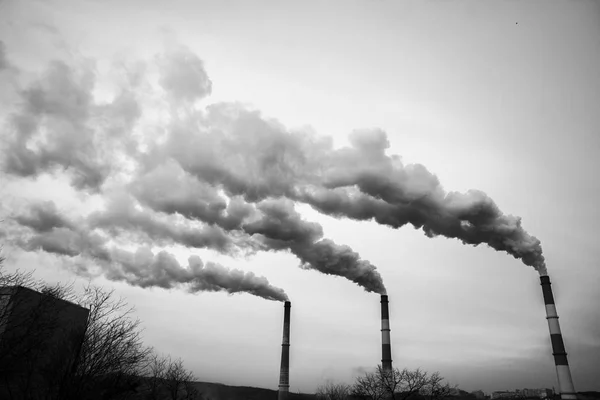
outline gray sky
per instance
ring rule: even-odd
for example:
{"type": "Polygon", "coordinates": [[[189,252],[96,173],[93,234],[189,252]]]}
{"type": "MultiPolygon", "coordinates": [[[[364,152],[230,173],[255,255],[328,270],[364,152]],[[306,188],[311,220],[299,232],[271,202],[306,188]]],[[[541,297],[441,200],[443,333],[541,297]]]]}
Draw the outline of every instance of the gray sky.
{"type": "MultiPolygon", "coordinates": [[[[600,8],[596,1],[0,1],[0,102],[2,102],[2,233],[8,268],[36,269],[37,276],[49,280],[87,280],[113,288],[135,306],[143,323],[145,343],[183,359],[202,381],[277,388],[283,304],[248,294],[201,290],[233,286],[256,294],[278,294],[281,287],[292,301],[291,391],[312,391],[327,380],[348,382],[380,361],[379,298],[344,277],[329,276],[315,270],[317,252],[311,244],[322,237],[350,247],[363,261],[345,258],[349,266],[369,270],[372,263],[382,278],[389,294],[394,366],[438,370],[452,383],[470,391],[557,386],[537,271],[503,251],[495,251],[484,243],[476,247],[440,236],[429,238],[410,224],[397,229],[374,222],[332,217],[310,206],[295,190],[302,185],[323,183],[318,172],[307,167],[333,165],[330,180],[363,168],[375,171],[387,189],[400,181],[421,210],[439,210],[420,197],[436,179],[409,164],[423,164],[448,192],[484,191],[504,214],[522,217],[522,228],[541,241],[550,275],[576,389],[598,390],[596,372],[600,370],[599,270],[596,226],[599,222],[600,8]],[[235,196],[252,193],[243,204],[253,209],[250,221],[238,226],[230,218],[206,223],[219,200],[229,210],[235,196]],[[283,211],[295,215],[290,201],[268,199],[279,193],[294,201],[302,219],[283,220],[281,234],[308,235],[291,243],[269,237],[283,211]],[[406,182],[379,163],[396,153],[410,172],[406,182]],[[223,270],[211,264],[200,268],[190,255],[253,275],[219,275],[223,270]],[[167,199],[203,215],[192,222],[174,211],[167,199]],[[356,153],[334,150],[351,145],[350,132],[362,149],[356,153]],[[216,165],[241,178],[225,182],[216,165]],[[390,145],[382,154],[382,130],[390,145]],[[222,143],[219,135],[232,134],[231,142],[222,143]],[[260,170],[266,161],[280,169],[260,170]],[[310,269],[298,268],[300,257],[310,269]]],[[[322,252],[341,248],[323,244],[322,252]]]]}

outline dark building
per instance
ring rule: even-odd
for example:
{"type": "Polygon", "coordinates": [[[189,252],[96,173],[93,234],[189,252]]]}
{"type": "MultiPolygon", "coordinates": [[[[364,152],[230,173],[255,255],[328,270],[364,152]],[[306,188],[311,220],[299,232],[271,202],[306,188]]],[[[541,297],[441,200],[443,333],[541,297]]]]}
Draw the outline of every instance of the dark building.
{"type": "Polygon", "coordinates": [[[70,376],[84,337],[89,310],[67,301],[20,286],[0,287],[0,398],[23,398],[40,399],[49,395],[53,398],[60,397],[59,392],[61,383],[70,376]]]}

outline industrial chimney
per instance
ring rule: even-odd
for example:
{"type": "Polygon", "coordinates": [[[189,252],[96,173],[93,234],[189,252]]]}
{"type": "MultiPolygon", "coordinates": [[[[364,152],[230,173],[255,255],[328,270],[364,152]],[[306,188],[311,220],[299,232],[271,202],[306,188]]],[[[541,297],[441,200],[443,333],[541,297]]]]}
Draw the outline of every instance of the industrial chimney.
{"type": "Polygon", "coordinates": [[[555,363],[561,399],[577,399],[567,359],[567,355],[564,344],[561,332],[554,300],[549,276],[544,275],[540,276],[547,318],[555,363]]]}
{"type": "Polygon", "coordinates": [[[284,304],[284,320],[283,331],[282,350],[279,385],[278,396],[278,400],[287,400],[289,391],[289,357],[290,335],[290,318],[291,302],[287,300],[284,304]]]}
{"type": "Polygon", "coordinates": [[[388,301],[388,295],[381,295],[381,321],[382,343],[382,367],[384,371],[391,371],[392,369],[391,349],[390,332],[389,316],[388,301]]]}

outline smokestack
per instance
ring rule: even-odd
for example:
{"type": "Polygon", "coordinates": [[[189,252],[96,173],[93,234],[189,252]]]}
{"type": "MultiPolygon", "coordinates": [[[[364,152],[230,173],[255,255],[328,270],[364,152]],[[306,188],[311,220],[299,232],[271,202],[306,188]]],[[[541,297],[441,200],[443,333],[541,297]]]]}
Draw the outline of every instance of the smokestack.
{"type": "Polygon", "coordinates": [[[284,306],[284,320],[283,331],[282,350],[279,385],[278,396],[278,400],[287,400],[289,391],[289,358],[290,336],[290,319],[291,301],[285,301],[284,306]]]}
{"type": "Polygon", "coordinates": [[[381,321],[382,343],[382,366],[384,371],[391,371],[392,369],[391,349],[390,332],[389,316],[388,301],[388,295],[381,295],[381,321]]]}
{"type": "Polygon", "coordinates": [[[547,318],[555,363],[561,399],[577,399],[567,359],[567,355],[564,344],[559,324],[558,317],[551,287],[550,278],[546,275],[540,276],[547,318]]]}

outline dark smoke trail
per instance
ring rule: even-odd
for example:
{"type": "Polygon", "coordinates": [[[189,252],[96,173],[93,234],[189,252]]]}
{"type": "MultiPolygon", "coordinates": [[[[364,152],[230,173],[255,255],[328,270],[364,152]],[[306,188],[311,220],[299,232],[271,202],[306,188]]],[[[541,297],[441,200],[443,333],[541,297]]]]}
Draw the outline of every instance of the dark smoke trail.
{"type": "Polygon", "coordinates": [[[254,202],[273,197],[284,197],[309,204],[323,214],[360,220],[372,220],[396,229],[409,223],[431,237],[439,235],[460,240],[466,244],[476,245],[484,243],[499,251],[504,251],[542,272],[546,270],[539,240],[522,229],[520,218],[503,214],[492,200],[482,192],[473,190],[466,193],[445,192],[436,177],[420,164],[403,165],[398,156],[385,154],[389,145],[385,132],[379,130],[355,131],[350,136],[350,146],[334,150],[331,140],[317,139],[312,135],[288,131],[278,123],[265,120],[257,112],[249,111],[233,104],[219,104],[209,107],[206,115],[194,121],[201,127],[190,131],[173,127],[165,147],[153,150],[154,159],[169,157],[178,161],[182,168],[202,181],[222,188],[231,196],[242,196],[245,200],[254,202]]]}
{"type": "Polygon", "coordinates": [[[230,270],[218,264],[210,263],[204,264],[198,256],[189,257],[187,266],[181,266],[172,254],[162,251],[155,255],[148,248],[140,248],[134,253],[116,248],[108,248],[107,241],[103,236],[89,230],[84,223],[76,223],[60,215],[53,202],[32,205],[24,214],[15,216],[12,220],[17,223],[12,236],[20,238],[12,242],[27,251],[41,250],[58,255],[79,258],[76,262],[78,274],[89,277],[103,275],[109,280],[122,281],[134,286],[145,287],[158,287],[169,289],[182,286],[192,293],[203,291],[223,291],[229,293],[247,293],[270,300],[285,301],[289,299],[282,289],[270,285],[266,278],[256,276],[251,272],[244,272],[240,270],[230,270]]]}
{"type": "Polygon", "coordinates": [[[257,208],[263,213],[263,217],[254,222],[243,225],[243,229],[247,234],[260,235],[261,241],[269,249],[288,249],[301,260],[301,266],[306,269],[314,269],[326,274],[344,277],[361,286],[367,291],[385,294],[385,288],[381,277],[374,266],[367,261],[361,259],[359,255],[347,246],[338,245],[328,239],[322,239],[323,233],[320,225],[302,220],[300,215],[294,210],[292,201],[279,199],[277,200],[268,200],[258,203],[257,208]]]}
{"type": "Polygon", "coordinates": [[[194,293],[202,291],[224,291],[228,293],[248,293],[268,300],[287,301],[288,297],[283,290],[270,285],[266,278],[256,276],[251,272],[246,272],[236,269],[230,270],[216,263],[208,263],[204,264],[198,256],[189,257],[187,267],[182,267],[172,254],[162,251],[154,255],[149,249],[139,249],[136,253],[120,251],[113,252],[113,262],[107,268],[103,268],[103,273],[108,279],[126,282],[131,285],[142,287],[158,287],[169,289],[180,286],[186,286],[189,292],[194,293]]]}
{"type": "Polygon", "coordinates": [[[322,172],[322,183],[319,196],[303,196],[303,200],[320,210],[357,219],[374,219],[378,222],[396,228],[409,223],[423,230],[428,237],[440,235],[461,240],[465,244],[477,245],[484,243],[499,251],[505,251],[543,273],[546,269],[540,241],[526,232],[522,227],[520,218],[503,214],[491,198],[481,191],[472,190],[465,193],[445,192],[436,177],[423,166],[418,164],[404,166],[398,156],[388,156],[384,153],[389,146],[386,133],[379,131],[355,131],[350,136],[351,147],[333,151],[322,172]],[[360,196],[353,195],[352,189],[358,189],[360,196]],[[333,204],[329,201],[333,193],[333,204]]]}
{"type": "Polygon", "coordinates": [[[314,189],[305,191],[297,198],[325,214],[337,217],[345,217],[358,220],[373,220],[380,224],[396,228],[409,224],[421,229],[429,238],[440,235],[461,240],[464,244],[477,245],[484,243],[499,251],[504,251],[528,265],[533,267],[542,275],[547,273],[540,241],[526,232],[522,227],[520,218],[502,214],[492,200],[481,192],[470,191],[466,194],[448,193],[442,201],[431,201],[427,198],[417,199],[407,204],[392,204],[362,193],[357,195],[344,188],[335,189],[314,189]],[[465,200],[461,211],[453,208],[453,197],[459,196],[465,200]],[[481,203],[482,197],[490,201],[481,203]]]}
{"type": "Polygon", "coordinates": [[[302,268],[317,270],[326,274],[344,277],[373,292],[386,293],[381,277],[374,266],[346,246],[339,245],[329,240],[323,239],[323,231],[321,225],[303,220],[294,208],[293,202],[284,198],[262,200],[255,204],[248,204],[241,196],[233,196],[228,205],[214,187],[198,180],[171,161],[152,169],[132,185],[132,191],[140,202],[152,208],[156,211],[181,214],[187,218],[200,221],[220,227],[231,234],[242,233],[255,239],[254,241],[238,240],[237,245],[263,250],[289,250],[300,259],[302,268]]]}
{"type": "Polygon", "coordinates": [[[234,239],[217,226],[211,225],[193,226],[186,222],[175,221],[172,217],[168,219],[164,216],[146,209],[137,209],[131,197],[125,193],[121,193],[110,198],[105,209],[92,213],[88,218],[88,223],[91,229],[97,228],[105,229],[112,233],[126,232],[130,234],[138,233],[148,239],[152,243],[165,245],[175,243],[194,248],[210,248],[223,253],[234,253],[236,245],[234,239]]]}

